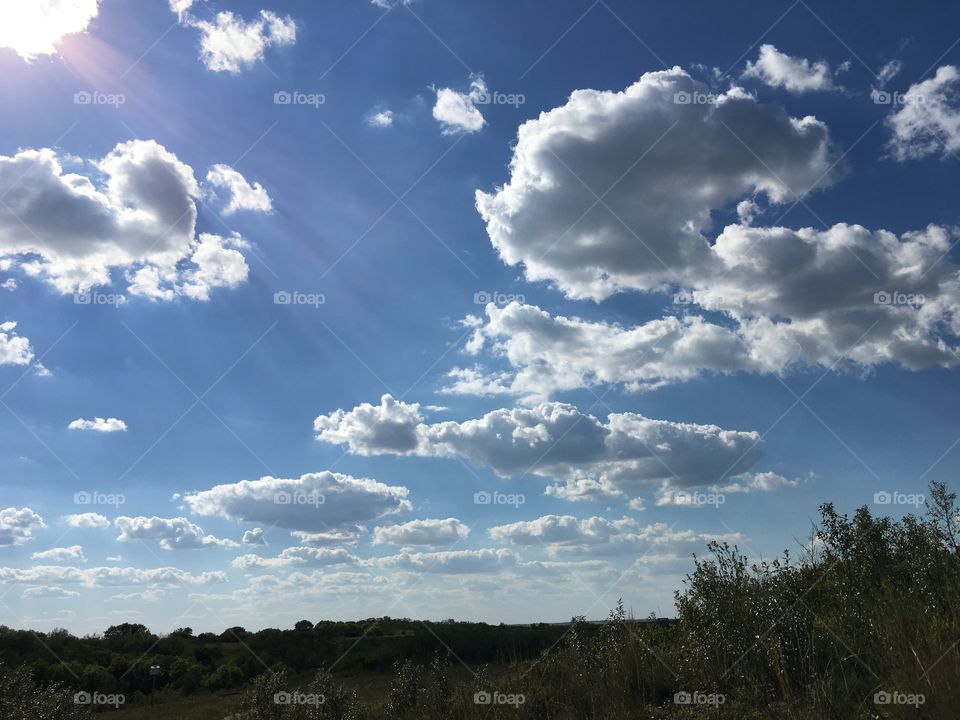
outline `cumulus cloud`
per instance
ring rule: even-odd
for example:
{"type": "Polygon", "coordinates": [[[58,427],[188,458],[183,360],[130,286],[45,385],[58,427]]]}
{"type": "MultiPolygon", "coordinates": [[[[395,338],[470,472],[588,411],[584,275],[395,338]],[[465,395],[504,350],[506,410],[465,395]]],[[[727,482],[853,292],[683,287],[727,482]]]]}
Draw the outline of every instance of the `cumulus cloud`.
{"type": "Polygon", "coordinates": [[[416,519],[406,523],[387,526],[381,526],[374,529],[372,544],[388,544],[404,546],[450,546],[469,535],[469,527],[458,519],[452,517],[444,519],[416,519]]]}
{"type": "Polygon", "coordinates": [[[64,516],[63,520],[69,526],[75,528],[106,528],[111,526],[110,520],[104,516],[97,513],[89,512],[88,513],[72,514],[64,516]]]}
{"type": "Polygon", "coordinates": [[[739,533],[716,534],[702,533],[692,530],[675,530],[664,523],[656,523],[642,527],[634,520],[626,517],[616,520],[595,516],[580,520],[570,515],[547,515],[533,520],[516,522],[491,528],[488,533],[492,539],[527,547],[544,548],[551,556],[584,554],[599,555],[638,554],[649,563],[679,560],[682,556],[703,549],[709,541],[725,541],[733,544],[742,539],[739,533]]]}
{"type": "Polygon", "coordinates": [[[36,560],[46,560],[56,562],[75,562],[84,563],[87,561],[81,546],[77,545],[53,548],[43,551],[35,552],[31,555],[31,559],[36,560]]]}
{"type": "Polygon", "coordinates": [[[605,384],[622,384],[631,391],[655,388],[668,383],[696,378],[705,372],[725,373],[759,368],[744,340],[734,329],[711,323],[698,316],[668,316],[631,327],[602,322],[591,322],[572,317],[554,316],[536,306],[513,302],[503,307],[487,304],[485,323],[480,318],[468,347],[477,354],[486,347],[496,357],[505,359],[512,369],[511,373],[483,371],[479,368],[454,368],[449,374],[451,382],[445,391],[457,394],[508,394],[521,396],[527,402],[540,402],[557,392],[605,384]]]}
{"type": "Polygon", "coordinates": [[[340,529],[352,530],[356,524],[413,509],[407,498],[408,489],[400,486],[390,486],[368,479],[358,479],[341,473],[323,472],[303,474],[300,478],[288,479],[265,477],[257,480],[218,485],[211,489],[186,495],[184,499],[194,513],[205,516],[218,516],[245,522],[258,522],[288,529],[322,533],[340,529]]]}
{"type": "Polygon", "coordinates": [[[80,593],[75,591],[68,590],[55,586],[32,586],[26,588],[22,594],[23,599],[43,598],[46,599],[71,599],[79,597],[80,593]]]}
{"type": "Polygon", "coordinates": [[[15,331],[17,323],[13,321],[0,322],[0,365],[28,365],[34,360],[34,352],[29,339],[19,335],[15,331]]]}
{"type": "Polygon", "coordinates": [[[293,530],[290,534],[299,541],[302,546],[326,546],[333,545],[340,546],[357,544],[362,534],[366,533],[366,527],[360,524],[350,525],[338,529],[319,532],[293,530]]]}
{"type": "Polygon", "coordinates": [[[912,85],[902,97],[902,105],[887,118],[887,125],[892,134],[888,147],[895,158],[900,161],[920,158],[936,154],[946,156],[960,151],[960,71],[956,66],[945,65],[939,67],[934,77],[912,85]]]}
{"type": "Polygon", "coordinates": [[[9,507],[0,511],[0,547],[21,544],[33,539],[33,532],[46,527],[42,518],[30,508],[17,509],[13,507],[9,507]]]}
{"type": "Polygon", "coordinates": [[[290,547],[283,550],[276,557],[266,558],[252,554],[242,555],[233,560],[232,567],[244,570],[288,568],[295,567],[323,567],[337,565],[355,565],[360,562],[359,558],[343,548],[290,547]]]}
{"type": "Polygon", "coordinates": [[[783,88],[792,93],[801,94],[813,91],[837,90],[828,62],[822,61],[812,62],[805,58],[793,56],[780,52],[776,47],[770,44],[763,44],[760,49],[756,63],[747,62],[743,77],[757,79],[772,87],[783,88]]]}
{"type": "Polygon", "coordinates": [[[392,568],[426,573],[445,574],[465,574],[491,572],[516,566],[520,558],[509,549],[485,549],[474,550],[454,550],[434,552],[402,552],[395,555],[371,559],[368,564],[381,568],[392,568]]]}
{"type": "Polygon", "coordinates": [[[245,531],[242,537],[242,544],[259,545],[266,545],[266,542],[263,529],[258,527],[251,530],[245,531]]]}
{"type": "Polygon", "coordinates": [[[171,9],[178,13],[180,24],[197,29],[201,33],[200,48],[200,57],[207,69],[216,72],[225,72],[236,74],[262,60],[268,48],[290,46],[296,42],[296,24],[290,16],[282,17],[268,10],[261,10],[257,19],[247,20],[229,11],[218,12],[212,21],[199,19],[189,12],[193,2],[186,0],[171,0],[171,9]]]}
{"type": "Polygon", "coordinates": [[[349,411],[340,410],[317,417],[314,426],[319,441],[345,445],[353,454],[368,455],[393,454],[467,459],[477,466],[488,467],[502,477],[514,477],[530,473],[563,482],[547,488],[547,492],[567,499],[610,498],[663,485],[682,488],[714,484],[724,477],[748,471],[759,458],[759,433],[728,430],[716,426],[651,419],[635,413],[610,413],[606,423],[565,403],[545,402],[530,408],[500,409],[463,422],[424,423],[417,404],[404,403],[385,394],[378,406],[363,404],[349,411]]]}
{"type": "Polygon", "coordinates": [[[213,194],[221,193],[225,204],[224,213],[229,215],[242,210],[268,213],[272,211],[272,202],[270,196],[260,183],[255,182],[251,185],[241,173],[226,164],[215,164],[207,173],[206,180],[213,194]]]}
{"type": "Polygon", "coordinates": [[[157,142],[136,140],[117,145],[104,159],[90,162],[87,174],[64,172],[64,159],[51,149],[23,150],[12,156],[0,156],[0,192],[6,198],[0,212],[0,256],[29,275],[45,279],[62,293],[84,292],[92,287],[111,284],[113,271],[122,271],[127,282],[127,292],[165,301],[181,295],[203,300],[213,288],[232,287],[246,279],[247,266],[239,250],[245,243],[237,236],[195,235],[199,190],[192,169],[157,142]]]}
{"type": "Polygon", "coordinates": [[[66,566],[35,565],[27,568],[0,567],[0,583],[25,584],[77,583],[87,587],[152,586],[205,585],[226,582],[227,578],[225,572],[215,571],[194,574],[172,567],[150,568],[118,567],[97,567],[84,569],[66,566]]]}
{"type": "Polygon", "coordinates": [[[0,47],[11,48],[23,58],[29,60],[39,55],[57,53],[56,45],[65,36],[84,32],[98,13],[98,0],[36,0],[29,2],[7,2],[0,4],[0,47]]]}
{"type": "Polygon", "coordinates": [[[122,420],[113,417],[107,418],[96,417],[92,420],[80,418],[74,420],[69,423],[68,429],[75,430],[92,431],[105,433],[120,432],[124,432],[128,429],[126,423],[122,420]]]}
{"type": "Polygon", "coordinates": [[[448,88],[442,88],[436,91],[436,101],[432,112],[433,116],[441,125],[441,132],[446,135],[462,133],[475,133],[482,129],[486,122],[477,105],[488,94],[486,83],[480,75],[472,78],[469,91],[465,93],[448,88]]]}
{"type": "Polygon", "coordinates": [[[384,110],[374,111],[367,115],[366,120],[367,124],[372,127],[381,128],[386,128],[391,126],[394,121],[394,112],[388,109],[384,110]]]}
{"type": "Polygon", "coordinates": [[[236,547],[237,543],[229,540],[221,539],[205,533],[203,529],[182,517],[172,518],[146,517],[142,516],[134,517],[120,516],[114,522],[121,533],[116,540],[123,542],[137,540],[157,540],[164,550],[191,549],[214,546],[225,547],[236,547]]]}
{"type": "Polygon", "coordinates": [[[476,203],[495,249],[508,265],[523,265],[527,280],[552,282],[571,297],[600,300],[624,289],[656,290],[706,272],[713,261],[704,232],[709,228],[711,212],[748,196],[764,195],[770,203],[781,203],[804,194],[818,182],[830,182],[831,153],[827,126],[812,117],[792,118],[782,108],[762,104],[738,87],[703,102],[682,102],[686,98],[708,96],[710,90],[679,68],[646,74],[622,92],[576,90],[565,104],[521,125],[512,157],[510,182],[491,193],[477,190],[476,203]]]}
{"type": "Polygon", "coordinates": [[[485,370],[480,366],[452,369],[447,391],[462,394],[512,394],[534,403],[556,392],[605,384],[622,384],[627,390],[642,390],[691,379],[705,373],[759,372],[783,375],[797,368],[816,366],[863,371],[887,363],[911,369],[957,365],[960,324],[960,268],[948,255],[956,237],[952,231],[936,226],[898,236],[885,230],[872,231],[857,225],[838,224],[825,230],[731,225],[724,229],[710,250],[714,271],[692,280],[680,293],[682,315],[659,318],[631,328],[552,315],[537,307],[513,303],[501,308],[489,304],[485,319],[467,318],[476,329],[467,349],[477,354],[486,347],[493,358],[507,360],[510,372],[485,370]],[[723,325],[705,320],[696,310],[720,313],[725,319],[723,325]]]}

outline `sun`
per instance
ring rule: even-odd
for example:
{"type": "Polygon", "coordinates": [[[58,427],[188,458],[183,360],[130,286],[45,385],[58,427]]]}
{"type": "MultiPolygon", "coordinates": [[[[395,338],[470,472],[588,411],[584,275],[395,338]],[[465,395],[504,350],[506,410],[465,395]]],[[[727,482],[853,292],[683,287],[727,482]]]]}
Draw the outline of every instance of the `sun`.
{"type": "Polygon", "coordinates": [[[99,0],[0,0],[0,47],[11,48],[25,59],[29,60],[43,54],[56,54],[56,43],[67,34],[83,32],[97,14],[99,0]]]}

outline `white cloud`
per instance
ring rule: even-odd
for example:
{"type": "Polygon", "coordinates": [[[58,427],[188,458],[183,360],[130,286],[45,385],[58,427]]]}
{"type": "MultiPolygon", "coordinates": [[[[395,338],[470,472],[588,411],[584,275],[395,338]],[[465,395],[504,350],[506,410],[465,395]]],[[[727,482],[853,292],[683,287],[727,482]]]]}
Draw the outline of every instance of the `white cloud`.
{"type": "Polygon", "coordinates": [[[225,572],[215,571],[194,574],[172,567],[150,568],[116,567],[97,567],[84,569],[67,566],[36,565],[26,568],[0,567],[0,582],[14,584],[60,583],[77,583],[87,587],[145,586],[203,585],[226,582],[227,578],[225,572]]]}
{"type": "Polygon", "coordinates": [[[283,550],[277,557],[267,558],[252,554],[242,555],[233,560],[232,567],[246,570],[259,569],[271,569],[293,567],[324,567],[336,565],[355,565],[359,563],[359,558],[342,548],[289,547],[283,550]]]}
{"type": "Polygon", "coordinates": [[[0,322],[0,365],[29,365],[34,357],[34,351],[28,338],[18,335],[15,331],[17,323],[13,321],[0,322]]]}
{"type": "Polygon", "coordinates": [[[30,508],[24,508],[18,509],[11,507],[0,510],[0,547],[20,544],[32,540],[34,531],[46,527],[42,518],[30,508]]]}
{"type": "Polygon", "coordinates": [[[716,534],[702,533],[692,530],[676,530],[664,523],[656,523],[642,527],[634,520],[626,517],[616,520],[595,516],[581,520],[569,515],[547,515],[530,521],[521,521],[491,528],[488,533],[492,539],[521,546],[544,549],[550,556],[571,555],[616,555],[621,554],[640,555],[640,560],[650,563],[679,560],[695,551],[703,551],[709,541],[724,541],[734,544],[743,537],[737,533],[716,534]]]}
{"type": "Polygon", "coordinates": [[[244,532],[242,539],[242,544],[257,545],[266,545],[266,542],[263,529],[258,527],[244,532]]]}
{"type": "Polygon", "coordinates": [[[148,590],[140,592],[114,594],[109,599],[110,601],[133,602],[155,602],[160,600],[165,595],[164,590],[148,590]]]}
{"type": "Polygon", "coordinates": [[[92,420],[80,418],[71,421],[67,429],[76,430],[93,431],[105,433],[120,432],[124,432],[128,429],[126,423],[122,420],[113,417],[107,418],[96,417],[92,420]]]}
{"type": "Polygon", "coordinates": [[[423,423],[418,404],[408,404],[385,395],[378,407],[365,403],[349,411],[340,410],[317,417],[314,426],[319,441],[345,445],[352,453],[362,455],[389,454],[464,458],[479,466],[488,467],[504,478],[530,473],[562,481],[562,485],[547,487],[547,493],[573,500],[633,495],[659,485],[683,488],[714,484],[724,477],[745,472],[759,459],[759,433],[727,430],[716,426],[651,419],[635,413],[610,413],[606,424],[566,403],[543,403],[531,408],[500,409],[464,422],[423,423]]]}
{"type": "Polygon", "coordinates": [[[27,2],[5,2],[0,5],[0,47],[11,48],[25,59],[30,60],[38,55],[58,53],[56,46],[64,36],[84,32],[98,13],[98,0],[31,0],[27,2]]]}
{"type": "Polygon", "coordinates": [[[8,278],[1,283],[0,284],[0,288],[7,290],[12,292],[18,288],[19,284],[17,278],[8,278]]]}
{"type": "Polygon", "coordinates": [[[882,87],[890,80],[901,72],[903,68],[903,64],[900,60],[894,59],[884,64],[877,76],[879,86],[882,87]]]}
{"type": "Polygon", "coordinates": [[[909,369],[955,366],[960,356],[960,268],[948,255],[955,238],[951,231],[935,226],[897,236],[885,230],[870,231],[862,226],[839,224],[825,230],[730,225],[723,230],[710,250],[709,271],[689,278],[689,286],[674,296],[683,298],[680,317],[669,316],[628,327],[551,315],[537,307],[512,303],[502,308],[488,304],[485,320],[471,317],[464,322],[476,328],[467,348],[476,354],[486,348],[494,359],[507,361],[511,370],[485,370],[481,365],[451,370],[448,392],[483,395],[511,393],[531,403],[550,397],[552,393],[604,384],[622,384],[627,390],[643,390],[713,372],[728,373],[740,371],[785,374],[796,368],[815,366],[863,371],[888,362],[909,369]],[[698,309],[723,314],[724,324],[712,323],[693,313],[698,309]]]}
{"type": "Polygon", "coordinates": [[[745,473],[740,476],[732,478],[732,483],[711,488],[719,492],[728,493],[769,492],[796,487],[800,483],[796,480],[790,480],[775,472],[762,472],[758,473],[745,473]]]}
{"type": "Polygon", "coordinates": [[[450,546],[469,535],[469,527],[458,519],[452,517],[444,519],[417,519],[401,524],[376,527],[373,532],[373,544],[388,544],[404,546],[450,546]]]}
{"type": "Polygon", "coordinates": [[[956,66],[946,65],[939,67],[934,77],[912,85],[902,97],[902,105],[887,118],[887,125],[892,133],[888,148],[898,161],[920,158],[935,154],[946,156],[960,151],[960,80],[960,71],[956,66]]]}
{"type": "Polygon", "coordinates": [[[80,593],[53,586],[32,586],[26,588],[22,594],[23,599],[43,598],[46,599],[71,599],[79,597],[80,593]]]}
{"type": "Polygon", "coordinates": [[[238,543],[228,540],[220,539],[205,533],[203,529],[182,517],[173,518],[145,517],[141,516],[135,517],[120,516],[115,521],[116,527],[122,531],[117,541],[150,540],[158,540],[161,548],[166,550],[183,549],[193,549],[212,546],[227,547],[237,547],[238,543]]]}
{"type": "Polygon", "coordinates": [[[441,125],[441,132],[446,135],[461,133],[475,133],[482,129],[486,123],[485,119],[475,104],[480,101],[488,94],[487,86],[481,76],[474,76],[471,81],[470,90],[466,93],[459,92],[450,88],[442,88],[436,91],[436,101],[432,112],[433,116],[441,125]]]}
{"type": "Polygon", "coordinates": [[[186,495],[185,500],[193,512],[205,516],[219,516],[246,522],[258,522],[288,529],[322,533],[340,529],[350,530],[355,524],[410,510],[412,506],[407,499],[408,491],[405,487],[387,485],[368,479],[359,479],[346,475],[325,471],[305,474],[299,478],[289,479],[266,477],[257,480],[218,485],[208,490],[186,495]]]}
{"type": "Polygon", "coordinates": [[[449,374],[453,381],[446,391],[458,394],[492,394],[496,391],[522,396],[526,402],[542,401],[557,392],[605,384],[624,384],[628,390],[650,389],[671,382],[689,380],[709,371],[724,373],[758,368],[745,342],[733,329],[711,323],[698,316],[665,317],[632,327],[551,315],[538,307],[513,302],[503,307],[491,303],[486,306],[486,323],[476,328],[470,346],[475,353],[488,346],[494,356],[505,358],[514,372],[489,375],[476,368],[456,368],[449,374]]]}
{"type": "Polygon", "coordinates": [[[574,90],[567,103],[521,125],[513,154],[510,182],[490,193],[477,190],[476,203],[494,247],[508,265],[523,264],[527,280],[553,282],[570,297],[600,300],[622,290],[658,290],[708,272],[714,260],[705,233],[710,227],[712,211],[744,198],[764,195],[771,204],[793,200],[819,182],[832,181],[828,128],[814,117],[792,118],[781,108],[762,104],[738,87],[702,103],[682,100],[709,96],[709,88],[676,68],[648,74],[622,92],[574,90]]]}
{"type": "Polygon", "coordinates": [[[255,182],[251,185],[240,172],[225,164],[216,164],[211,167],[206,176],[206,181],[215,191],[219,189],[226,192],[224,214],[229,215],[241,210],[270,213],[273,209],[271,199],[267,192],[260,183],[255,182]]]}
{"type": "Polygon", "coordinates": [[[73,514],[64,516],[64,520],[67,525],[74,528],[106,528],[111,526],[110,520],[104,516],[97,513],[89,512],[87,513],[73,514]]]}
{"type": "Polygon", "coordinates": [[[380,128],[390,127],[394,121],[394,112],[388,109],[386,110],[374,111],[369,114],[366,119],[367,124],[373,127],[380,128]]]}
{"type": "Polygon", "coordinates": [[[157,142],[135,140],[117,145],[103,160],[89,162],[89,174],[65,173],[59,155],[52,149],[23,150],[12,156],[0,156],[0,191],[6,199],[0,213],[0,256],[22,269],[27,275],[45,279],[63,293],[72,293],[111,283],[113,270],[123,271],[128,284],[127,292],[165,301],[184,294],[197,299],[206,299],[209,288],[232,286],[246,278],[247,269],[242,254],[225,248],[245,246],[239,237],[223,238],[213,235],[195,236],[199,190],[192,169],[157,142]]]}
{"type": "Polygon", "coordinates": [[[374,558],[369,561],[370,566],[382,568],[393,568],[426,573],[445,574],[465,574],[491,572],[515,566],[519,560],[518,556],[509,549],[455,550],[435,552],[403,552],[390,556],[374,558]]]}
{"type": "Polygon", "coordinates": [[[783,88],[790,92],[800,94],[813,91],[836,90],[828,62],[823,61],[811,62],[805,58],[793,56],[778,51],[776,47],[770,44],[763,44],[760,49],[756,63],[747,62],[746,69],[743,74],[743,78],[756,78],[773,87],[783,88]]]}
{"type": "Polygon", "coordinates": [[[56,562],[75,562],[84,563],[87,561],[81,546],[77,545],[72,546],[52,548],[48,550],[35,552],[31,555],[31,559],[36,560],[46,560],[56,562]]]}
{"type": "Polygon", "coordinates": [[[332,545],[341,546],[357,544],[362,534],[366,532],[365,526],[359,524],[333,530],[318,532],[293,530],[290,534],[299,541],[300,545],[311,546],[327,546],[332,545]]]}
{"type": "Polygon", "coordinates": [[[236,74],[263,60],[267,48],[290,46],[296,42],[296,24],[290,16],[282,17],[268,10],[261,10],[257,18],[249,21],[229,11],[218,12],[213,21],[202,20],[188,13],[191,4],[184,0],[171,3],[171,8],[178,13],[181,24],[200,30],[200,56],[205,66],[212,71],[236,74]]]}

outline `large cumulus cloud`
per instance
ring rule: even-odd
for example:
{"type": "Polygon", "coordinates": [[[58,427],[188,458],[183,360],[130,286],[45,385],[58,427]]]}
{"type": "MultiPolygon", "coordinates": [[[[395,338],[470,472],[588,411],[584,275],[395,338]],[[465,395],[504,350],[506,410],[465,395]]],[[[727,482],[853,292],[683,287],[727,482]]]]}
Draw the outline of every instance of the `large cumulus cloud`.
{"type": "Polygon", "coordinates": [[[760,459],[758,432],[727,430],[719,426],[651,419],[636,413],[609,413],[606,423],[565,403],[545,402],[530,408],[501,409],[461,422],[424,423],[417,404],[403,403],[386,394],[377,406],[365,403],[349,411],[341,410],[317,418],[314,426],[319,441],[345,445],[353,454],[370,455],[385,454],[462,458],[506,478],[533,474],[562,481],[547,492],[571,499],[632,495],[653,487],[692,487],[712,484],[747,471],[760,459]],[[398,435],[409,440],[401,445],[394,441],[398,435]]]}
{"type": "Polygon", "coordinates": [[[215,287],[232,287],[246,279],[248,270],[242,251],[247,246],[239,236],[196,235],[197,201],[202,195],[192,169],[159,143],[151,140],[135,140],[119,144],[102,159],[84,162],[74,173],[67,169],[78,160],[61,156],[53,149],[23,150],[12,156],[0,156],[0,258],[30,275],[41,277],[65,294],[112,283],[115,270],[126,278],[127,292],[165,300],[182,294],[203,301],[215,287]]]}
{"type": "Polygon", "coordinates": [[[477,191],[476,202],[494,247],[508,265],[523,264],[527,279],[552,281],[571,297],[601,299],[623,288],[652,289],[679,282],[711,262],[709,246],[702,233],[710,221],[710,212],[747,195],[764,194],[770,202],[783,202],[827,179],[831,165],[828,129],[814,117],[792,118],[781,108],[762,104],[738,87],[716,96],[680,68],[644,74],[639,81],[620,92],[576,90],[566,103],[520,126],[508,183],[492,192],[477,191]]]}

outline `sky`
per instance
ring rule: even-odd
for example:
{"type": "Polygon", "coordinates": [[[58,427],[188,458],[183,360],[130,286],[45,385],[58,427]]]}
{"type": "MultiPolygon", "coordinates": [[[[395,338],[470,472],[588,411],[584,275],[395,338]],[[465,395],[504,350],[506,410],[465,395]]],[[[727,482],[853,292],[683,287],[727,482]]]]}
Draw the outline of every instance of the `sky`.
{"type": "Polygon", "coordinates": [[[673,595],[710,541],[729,542],[753,560],[804,552],[821,503],[897,516],[920,511],[930,481],[954,481],[960,432],[956,409],[960,290],[956,193],[960,143],[960,46],[955,9],[880,2],[864,8],[813,1],[750,3],[509,2],[221,0],[52,0],[0,3],[0,624],[95,633],[119,622],[143,622],[154,630],[288,627],[298,620],[400,617],[518,623],[604,617],[619,597],[637,615],[673,616],[673,595]]]}

